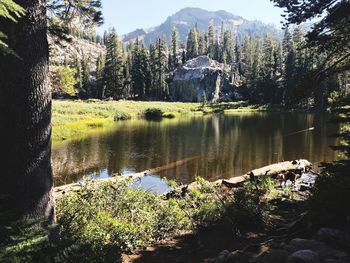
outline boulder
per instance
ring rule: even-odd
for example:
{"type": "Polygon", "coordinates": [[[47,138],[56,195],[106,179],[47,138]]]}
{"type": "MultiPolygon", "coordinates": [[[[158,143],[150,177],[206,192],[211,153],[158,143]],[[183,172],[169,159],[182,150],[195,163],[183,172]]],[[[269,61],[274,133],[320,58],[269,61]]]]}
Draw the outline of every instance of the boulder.
{"type": "Polygon", "coordinates": [[[176,69],[173,74],[172,80],[169,87],[170,98],[175,101],[197,102],[204,101],[213,102],[233,100],[242,100],[243,96],[239,93],[235,87],[231,82],[231,75],[230,70],[226,69],[223,64],[211,59],[207,56],[200,56],[188,61],[183,65],[176,69]]]}
{"type": "Polygon", "coordinates": [[[288,257],[290,254],[291,253],[287,251],[282,249],[271,249],[262,254],[261,256],[257,262],[260,263],[281,263],[285,262],[288,257]]]}
{"type": "Polygon", "coordinates": [[[321,241],[332,247],[334,247],[342,249],[346,249],[350,251],[350,237],[349,233],[341,231],[337,229],[329,228],[321,228],[317,233],[315,238],[320,241],[321,241]]]}
{"type": "Polygon", "coordinates": [[[321,263],[318,253],[315,252],[311,250],[305,249],[307,250],[299,250],[290,255],[287,260],[286,263],[321,263]]]}
{"type": "Polygon", "coordinates": [[[299,238],[294,238],[296,239],[292,239],[284,248],[293,253],[300,250],[305,250],[322,251],[326,250],[327,248],[324,243],[315,240],[311,240],[299,238]]]}

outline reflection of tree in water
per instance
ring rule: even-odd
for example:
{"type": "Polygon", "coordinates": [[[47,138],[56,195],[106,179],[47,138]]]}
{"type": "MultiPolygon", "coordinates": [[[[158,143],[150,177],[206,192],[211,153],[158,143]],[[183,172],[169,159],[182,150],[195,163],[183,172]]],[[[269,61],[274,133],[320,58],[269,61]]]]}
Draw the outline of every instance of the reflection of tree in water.
{"type": "Polygon", "coordinates": [[[333,139],[326,137],[337,131],[337,127],[328,125],[324,115],[301,114],[255,113],[224,116],[220,115],[208,116],[200,118],[160,122],[150,122],[142,121],[121,123],[116,130],[56,147],[53,151],[53,166],[57,184],[76,181],[84,175],[94,173],[100,174],[104,169],[111,175],[127,168],[134,168],[139,171],[157,167],[186,158],[199,155],[200,157],[181,166],[162,172],[161,175],[172,179],[176,178],[184,182],[190,182],[196,176],[201,176],[213,180],[223,177],[230,177],[241,174],[255,168],[279,161],[300,158],[306,158],[312,162],[331,161],[335,158],[335,154],[328,146],[334,144],[333,139]],[[304,132],[286,136],[291,133],[310,127],[315,127],[314,131],[304,132]]]}

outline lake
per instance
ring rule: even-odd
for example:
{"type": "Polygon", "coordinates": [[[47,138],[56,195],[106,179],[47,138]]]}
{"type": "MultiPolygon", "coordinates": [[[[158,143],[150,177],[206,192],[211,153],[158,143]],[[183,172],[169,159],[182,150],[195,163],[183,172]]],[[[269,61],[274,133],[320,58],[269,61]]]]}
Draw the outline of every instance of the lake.
{"type": "Polygon", "coordinates": [[[336,139],[328,137],[339,130],[339,126],[328,123],[329,117],[325,114],[285,113],[234,113],[234,114],[199,116],[168,120],[164,120],[160,122],[141,120],[118,122],[113,129],[99,132],[83,139],[66,142],[54,147],[52,157],[55,186],[75,182],[90,178],[105,178],[118,173],[122,175],[143,171],[152,168],[159,168],[159,173],[142,181],[143,187],[152,188],[154,184],[161,176],[184,183],[192,182],[197,175],[212,181],[221,178],[228,178],[241,175],[252,169],[258,168],[276,162],[301,158],[308,159],[316,166],[323,162],[330,162],[336,159],[336,153],[328,147],[337,143],[336,139]]]}

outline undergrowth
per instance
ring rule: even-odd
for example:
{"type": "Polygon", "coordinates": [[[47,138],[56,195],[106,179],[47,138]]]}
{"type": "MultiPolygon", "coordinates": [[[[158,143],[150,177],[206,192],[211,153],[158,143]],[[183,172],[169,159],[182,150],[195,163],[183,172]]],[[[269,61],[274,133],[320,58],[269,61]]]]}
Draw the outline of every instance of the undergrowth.
{"type": "MultiPolygon", "coordinates": [[[[60,234],[60,241],[53,244],[49,243],[43,229],[33,229],[28,231],[25,225],[19,227],[14,225],[9,227],[8,238],[5,243],[1,244],[0,255],[0,262],[37,262],[38,258],[47,262],[102,262],[115,262],[122,252],[130,252],[147,246],[170,235],[178,234],[182,231],[193,231],[208,226],[226,218],[237,228],[244,227],[247,222],[263,226],[268,206],[264,200],[273,190],[269,181],[257,183],[248,183],[240,191],[231,191],[225,194],[220,189],[201,178],[196,178],[196,187],[192,187],[183,198],[167,198],[145,190],[133,188],[131,180],[123,180],[115,182],[86,182],[80,191],[71,193],[58,199],[57,206],[58,229],[60,234]]],[[[172,187],[177,187],[172,181],[172,187]]]]}

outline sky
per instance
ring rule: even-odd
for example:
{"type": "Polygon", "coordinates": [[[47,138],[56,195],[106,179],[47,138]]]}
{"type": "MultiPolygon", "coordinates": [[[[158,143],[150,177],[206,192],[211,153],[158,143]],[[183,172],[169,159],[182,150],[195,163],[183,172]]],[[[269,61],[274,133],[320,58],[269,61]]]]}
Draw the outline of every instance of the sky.
{"type": "Polygon", "coordinates": [[[104,18],[105,22],[103,26],[99,31],[114,27],[119,34],[125,34],[140,28],[144,28],[156,26],[165,21],[167,17],[172,15],[181,9],[187,7],[199,7],[211,11],[224,10],[249,20],[259,20],[265,23],[272,23],[279,27],[280,25],[282,9],[275,7],[270,0],[102,0],[104,18]]]}

